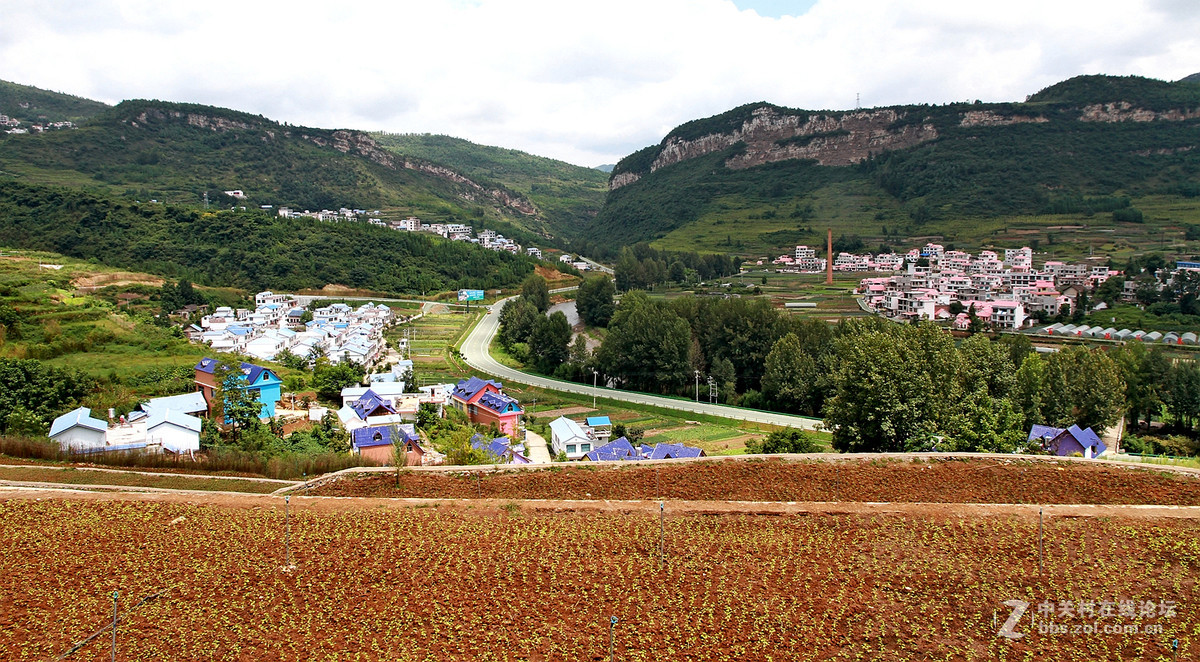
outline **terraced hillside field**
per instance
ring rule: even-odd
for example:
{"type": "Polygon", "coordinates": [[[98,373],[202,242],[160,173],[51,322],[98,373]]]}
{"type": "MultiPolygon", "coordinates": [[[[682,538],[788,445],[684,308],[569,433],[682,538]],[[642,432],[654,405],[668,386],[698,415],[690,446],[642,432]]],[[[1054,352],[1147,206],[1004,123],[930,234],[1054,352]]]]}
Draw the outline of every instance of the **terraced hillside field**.
{"type": "Polygon", "coordinates": [[[1200,476],[1114,464],[1092,464],[1067,460],[1000,458],[956,459],[937,457],[917,460],[840,458],[832,461],[786,461],[774,459],[715,460],[696,463],[610,466],[580,463],[543,469],[486,473],[411,471],[399,473],[349,475],[311,490],[312,494],[334,496],[527,499],[702,500],[814,502],[1002,503],[1019,504],[1143,504],[1200,506],[1200,476]]]}
{"type": "Polygon", "coordinates": [[[68,660],[109,660],[113,591],[119,591],[118,660],[609,660],[654,660],[1068,660],[1171,659],[1164,643],[1180,640],[1179,659],[1195,659],[1200,621],[1195,582],[1200,563],[1200,523],[1195,519],[1113,515],[1100,518],[1050,517],[1044,525],[1044,569],[1039,573],[1037,515],[795,513],[781,516],[668,514],[661,525],[657,513],[541,514],[518,507],[465,509],[417,508],[370,500],[293,499],[289,535],[282,502],[271,497],[211,497],[199,503],[121,500],[114,494],[35,499],[7,493],[0,503],[0,556],[8,561],[0,579],[0,659],[52,660],[96,632],[100,634],[68,660]],[[1018,639],[998,636],[1016,599],[1031,606],[1009,629],[1018,639]]]}

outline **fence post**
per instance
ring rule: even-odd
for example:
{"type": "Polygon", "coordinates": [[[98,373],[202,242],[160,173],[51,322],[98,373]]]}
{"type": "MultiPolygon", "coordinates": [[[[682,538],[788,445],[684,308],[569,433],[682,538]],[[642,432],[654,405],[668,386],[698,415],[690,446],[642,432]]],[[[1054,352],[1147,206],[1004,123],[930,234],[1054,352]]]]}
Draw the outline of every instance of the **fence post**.
{"type": "Polygon", "coordinates": [[[610,616],[610,645],[609,649],[610,657],[610,662],[613,662],[614,658],[615,629],[615,625],[619,619],[615,616],[610,616]]]}
{"type": "Polygon", "coordinates": [[[112,629],[111,652],[111,661],[115,662],[116,646],[116,640],[118,621],[118,613],[119,591],[115,590],[112,595],[113,601],[113,620],[112,629]]]}
{"type": "Polygon", "coordinates": [[[664,511],[665,507],[665,502],[660,502],[660,539],[659,570],[661,571],[664,563],[665,551],[664,541],[665,539],[664,511]]]}
{"type": "Polygon", "coordinates": [[[290,494],[285,497],[285,537],[286,563],[289,567],[293,565],[290,550],[290,494]]]}
{"type": "Polygon", "coordinates": [[[1043,533],[1044,529],[1043,522],[1043,514],[1044,508],[1040,506],[1039,511],[1039,574],[1044,574],[1043,553],[1043,533]]]}

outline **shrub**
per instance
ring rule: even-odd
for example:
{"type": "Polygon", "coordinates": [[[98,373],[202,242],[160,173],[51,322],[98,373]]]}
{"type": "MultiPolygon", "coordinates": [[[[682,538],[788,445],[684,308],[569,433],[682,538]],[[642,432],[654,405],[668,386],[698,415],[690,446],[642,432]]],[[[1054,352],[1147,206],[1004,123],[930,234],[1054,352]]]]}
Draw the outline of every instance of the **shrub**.
{"type": "Polygon", "coordinates": [[[793,428],[786,428],[771,433],[762,441],[753,440],[746,442],[747,452],[753,454],[798,453],[809,453],[820,452],[821,448],[809,434],[799,429],[793,428]]]}

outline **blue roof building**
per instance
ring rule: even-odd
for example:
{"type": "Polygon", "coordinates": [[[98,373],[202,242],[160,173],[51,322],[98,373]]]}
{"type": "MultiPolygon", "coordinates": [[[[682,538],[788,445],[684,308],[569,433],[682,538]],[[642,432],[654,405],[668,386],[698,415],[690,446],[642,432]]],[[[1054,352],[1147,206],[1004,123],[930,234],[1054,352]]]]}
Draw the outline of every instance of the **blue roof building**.
{"type": "Polygon", "coordinates": [[[647,459],[655,460],[662,459],[690,458],[701,457],[705,455],[702,449],[694,447],[690,447],[680,443],[659,443],[654,448],[651,454],[647,459]]]}
{"type": "MultiPolygon", "coordinates": [[[[281,396],[282,380],[267,368],[244,362],[239,366],[246,383],[241,388],[250,392],[262,405],[258,418],[270,418],[275,416],[275,407],[281,396]]],[[[214,359],[205,357],[195,367],[195,380],[209,407],[209,412],[212,412],[212,402],[216,389],[220,387],[216,382],[216,371],[221,362],[214,359]]]]}
{"type": "Polygon", "coordinates": [[[94,448],[101,448],[105,446],[108,427],[107,421],[93,418],[90,409],[86,407],[80,407],[54,419],[52,423],[48,436],[59,443],[63,449],[72,448],[78,450],[94,448]]]}
{"type": "Polygon", "coordinates": [[[1060,456],[1069,456],[1077,453],[1086,458],[1095,458],[1106,451],[1107,447],[1095,432],[1091,428],[1081,429],[1076,425],[1072,425],[1053,438],[1048,449],[1054,454],[1060,456]]]}
{"type": "Polygon", "coordinates": [[[528,464],[532,461],[517,449],[507,437],[498,437],[488,441],[481,435],[477,433],[470,439],[473,449],[483,450],[494,457],[496,464],[528,464]]]}

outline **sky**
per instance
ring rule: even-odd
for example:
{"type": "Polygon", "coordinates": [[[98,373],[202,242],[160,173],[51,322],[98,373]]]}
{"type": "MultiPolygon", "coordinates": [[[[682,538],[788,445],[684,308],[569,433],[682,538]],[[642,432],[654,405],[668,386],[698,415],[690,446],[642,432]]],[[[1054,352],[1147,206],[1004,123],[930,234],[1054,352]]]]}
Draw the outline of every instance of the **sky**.
{"type": "Polygon", "coordinates": [[[0,78],[113,103],[132,97],[224,106],[299,125],[410,133],[440,133],[589,166],[614,163],[628,153],[658,142],[676,125],[755,101],[813,110],[975,100],[1016,102],[1045,87],[1079,74],[1143,75],[1172,81],[1200,71],[1200,0],[1012,0],[988,3],[958,0],[359,0],[322,1],[0,0],[0,78]]]}

